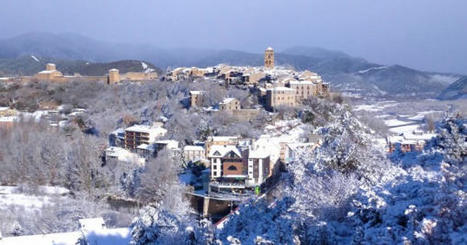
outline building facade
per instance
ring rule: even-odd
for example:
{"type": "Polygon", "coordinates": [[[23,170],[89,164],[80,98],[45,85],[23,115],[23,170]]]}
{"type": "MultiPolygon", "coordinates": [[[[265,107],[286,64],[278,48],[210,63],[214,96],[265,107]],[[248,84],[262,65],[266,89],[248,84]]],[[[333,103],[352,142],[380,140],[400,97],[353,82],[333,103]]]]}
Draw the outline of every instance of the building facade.
{"type": "Polygon", "coordinates": [[[218,146],[237,145],[239,141],[239,137],[237,136],[211,136],[207,138],[205,146],[206,148],[206,156],[208,156],[212,146],[218,145],[218,146]]]}
{"type": "Polygon", "coordinates": [[[249,151],[248,160],[248,173],[247,186],[251,187],[254,186],[259,186],[266,181],[269,176],[270,178],[270,155],[263,151],[249,151]]]}
{"type": "Polygon", "coordinates": [[[243,152],[235,146],[231,145],[216,145],[211,147],[208,157],[210,162],[211,174],[211,181],[209,187],[209,191],[220,192],[242,192],[247,187],[244,181],[248,178],[247,171],[247,157],[246,152],[243,152]]]}
{"type": "Polygon", "coordinates": [[[158,126],[140,125],[135,125],[125,129],[125,138],[124,140],[125,144],[125,148],[131,150],[136,150],[138,146],[143,144],[150,145],[154,143],[158,137],[162,137],[166,134],[167,130],[163,128],[158,126]]]}
{"type": "Polygon", "coordinates": [[[301,103],[303,100],[308,98],[312,96],[316,96],[318,93],[317,88],[317,84],[311,81],[291,81],[290,80],[289,85],[290,88],[295,90],[295,96],[297,103],[301,103]]]}
{"type": "Polygon", "coordinates": [[[205,151],[203,147],[201,146],[192,145],[188,145],[183,148],[183,154],[185,162],[195,162],[200,161],[205,159],[205,151]]]}
{"type": "Polygon", "coordinates": [[[190,91],[190,106],[193,107],[202,107],[204,102],[204,91],[190,91]]]}
{"type": "Polygon", "coordinates": [[[114,84],[120,82],[120,77],[119,70],[117,69],[110,69],[108,74],[108,78],[107,83],[110,84],[114,84]]]}
{"type": "Polygon", "coordinates": [[[234,98],[226,98],[220,103],[219,104],[219,109],[223,111],[230,111],[239,110],[241,109],[240,102],[238,99],[234,98]]]}
{"type": "Polygon", "coordinates": [[[292,107],[297,105],[296,98],[296,91],[293,89],[285,87],[274,87],[276,88],[271,88],[267,89],[266,94],[266,107],[271,110],[279,106],[288,106],[292,107]]]}
{"type": "Polygon", "coordinates": [[[61,72],[56,69],[56,65],[51,63],[47,63],[49,64],[46,64],[46,70],[40,72],[35,75],[34,78],[39,80],[43,80],[55,82],[62,82],[66,80],[66,79],[61,72]]]}

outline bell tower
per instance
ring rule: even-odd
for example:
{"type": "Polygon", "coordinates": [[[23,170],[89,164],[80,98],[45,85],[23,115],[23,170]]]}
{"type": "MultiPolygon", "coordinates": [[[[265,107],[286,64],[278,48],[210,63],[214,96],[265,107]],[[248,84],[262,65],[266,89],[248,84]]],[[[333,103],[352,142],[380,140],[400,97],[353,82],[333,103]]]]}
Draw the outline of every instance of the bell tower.
{"type": "Polygon", "coordinates": [[[274,51],[272,47],[268,47],[265,51],[264,60],[264,64],[265,68],[271,69],[274,68],[274,51]]]}

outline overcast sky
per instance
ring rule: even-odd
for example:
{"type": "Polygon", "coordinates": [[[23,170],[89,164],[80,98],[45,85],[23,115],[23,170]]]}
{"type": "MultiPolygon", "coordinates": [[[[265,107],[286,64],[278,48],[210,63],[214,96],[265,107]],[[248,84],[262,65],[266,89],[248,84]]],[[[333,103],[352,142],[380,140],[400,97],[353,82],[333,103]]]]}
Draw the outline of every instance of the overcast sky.
{"type": "Polygon", "coordinates": [[[2,0],[0,11],[0,37],[4,38],[28,32],[72,32],[82,34],[96,39],[123,42],[149,43],[162,47],[230,48],[261,53],[265,47],[270,45],[279,50],[293,46],[313,46],[339,50],[383,64],[401,64],[424,70],[442,71],[467,73],[467,0],[237,0],[231,1],[221,0],[108,0],[2,0]]]}

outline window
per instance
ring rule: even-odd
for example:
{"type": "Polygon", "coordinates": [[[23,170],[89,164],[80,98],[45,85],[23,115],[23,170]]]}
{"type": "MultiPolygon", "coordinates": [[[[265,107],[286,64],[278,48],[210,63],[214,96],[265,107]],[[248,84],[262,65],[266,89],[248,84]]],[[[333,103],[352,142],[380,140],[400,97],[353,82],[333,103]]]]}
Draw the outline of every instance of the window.
{"type": "Polygon", "coordinates": [[[233,171],[237,171],[238,170],[236,166],[232,165],[228,167],[228,170],[233,171]]]}

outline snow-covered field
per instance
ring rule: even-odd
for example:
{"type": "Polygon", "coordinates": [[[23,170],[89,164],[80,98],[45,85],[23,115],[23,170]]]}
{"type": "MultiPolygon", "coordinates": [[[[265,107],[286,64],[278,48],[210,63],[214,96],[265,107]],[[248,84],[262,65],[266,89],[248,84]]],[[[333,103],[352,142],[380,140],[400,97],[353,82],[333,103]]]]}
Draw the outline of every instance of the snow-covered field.
{"type": "Polygon", "coordinates": [[[53,198],[59,198],[64,195],[70,192],[67,189],[60,187],[42,186],[38,187],[34,194],[25,193],[21,191],[19,187],[9,186],[0,186],[0,210],[5,209],[11,206],[16,206],[23,207],[30,211],[41,208],[46,205],[50,204],[50,200],[53,198]]]}
{"type": "Polygon", "coordinates": [[[354,109],[354,111],[363,111],[374,112],[381,111],[386,108],[391,107],[397,106],[399,103],[395,101],[380,101],[382,102],[377,102],[373,104],[365,104],[357,105],[354,109]]]}

